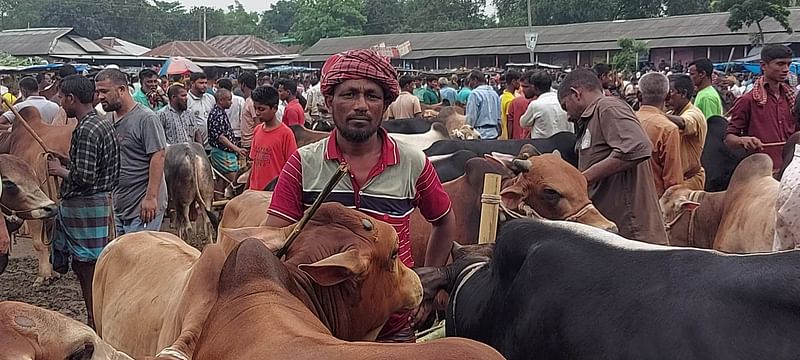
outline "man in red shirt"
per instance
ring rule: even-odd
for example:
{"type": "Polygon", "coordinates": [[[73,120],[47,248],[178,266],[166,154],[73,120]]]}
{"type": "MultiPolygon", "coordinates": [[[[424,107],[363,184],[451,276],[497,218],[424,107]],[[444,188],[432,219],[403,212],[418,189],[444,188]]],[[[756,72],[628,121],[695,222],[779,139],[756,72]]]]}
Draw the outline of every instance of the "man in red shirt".
{"type": "Polygon", "coordinates": [[[779,170],[783,164],[782,154],[783,144],[798,128],[793,115],[793,109],[796,97],[794,90],[786,83],[793,54],[791,49],[782,45],[767,45],[762,49],[760,62],[763,76],[756,80],[752,91],[739,98],[730,111],[730,120],[728,124],[725,141],[726,146],[734,149],[743,148],[750,152],[762,152],[770,156],[773,162],[773,170],[779,170]]]}
{"type": "Polygon", "coordinates": [[[509,139],[530,139],[530,129],[521,127],[520,124],[520,119],[526,111],[531,101],[536,100],[536,97],[528,99],[524,94],[521,96],[517,96],[510,104],[508,108],[507,115],[509,131],[509,139]]]}
{"type": "Polygon", "coordinates": [[[287,104],[284,110],[282,121],[286,126],[297,125],[304,126],[305,122],[305,113],[303,108],[296,96],[297,90],[297,81],[290,79],[282,79],[278,81],[277,86],[279,97],[281,101],[285,101],[287,104]]]}
{"type": "MultiPolygon", "coordinates": [[[[414,264],[411,251],[409,222],[411,214],[416,207],[433,226],[426,254],[425,266],[443,266],[447,261],[456,230],[455,218],[450,209],[450,199],[441,184],[432,165],[421,150],[393,140],[381,126],[383,115],[387,108],[399,95],[399,86],[395,69],[387,60],[371,50],[358,49],[331,56],[322,68],[321,90],[332,113],[336,127],[328,138],[301,148],[291,156],[279,177],[268,212],[265,226],[282,227],[297,222],[316,198],[341,163],[349,163],[349,176],[338,184],[328,199],[359,210],[374,218],[391,224],[398,233],[398,259],[411,268],[414,264]]],[[[410,326],[410,313],[404,313],[390,318],[378,337],[378,341],[413,342],[414,334],[410,326]]]]}

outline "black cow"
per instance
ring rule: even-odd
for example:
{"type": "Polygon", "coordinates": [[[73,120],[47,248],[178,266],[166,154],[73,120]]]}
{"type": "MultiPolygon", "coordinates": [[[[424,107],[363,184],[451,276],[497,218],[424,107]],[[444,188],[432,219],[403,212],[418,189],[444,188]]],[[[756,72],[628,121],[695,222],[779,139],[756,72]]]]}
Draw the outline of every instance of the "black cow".
{"type": "Polygon", "coordinates": [[[383,121],[381,126],[389,133],[416,134],[422,134],[428,132],[431,128],[432,121],[427,120],[423,118],[411,118],[407,119],[396,119],[383,121]]]}
{"type": "Polygon", "coordinates": [[[465,174],[466,162],[471,159],[479,156],[475,153],[468,150],[460,150],[450,155],[446,155],[431,159],[431,162],[439,178],[442,183],[448,182],[457,178],[465,174]]]}
{"type": "Polygon", "coordinates": [[[446,335],[470,338],[491,345],[510,360],[527,359],[795,359],[800,351],[800,298],[800,251],[754,255],[729,255],[707,250],[665,247],[633,241],[577,223],[551,222],[524,219],[512,221],[502,228],[490,260],[484,266],[477,262],[488,258],[456,256],[455,262],[447,267],[418,269],[428,300],[435,288],[449,288],[451,294],[446,315],[446,335]]]}
{"type": "Polygon", "coordinates": [[[728,122],[724,117],[718,116],[712,116],[707,120],[708,130],[703,151],[701,155],[701,162],[706,174],[705,187],[705,191],[712,192],[723,191],[727,189],[732,175],[736,167],[746,154],[745,150],[737,150],[733,151],[724,144],[728,122]]]}
{"type": "Polygon", "coordinates": [[[562,132],[545,139],[500,140],[442,140],[435,143],[424,152],[429,156],[452,154],[460,150],[469,150],[481,156],[495,152],[514,155],[519,153],[523,145],[528,144],[534,145],[537,149],[543,153],[550,153],[558,149],[563,159],[573,165],[577,165],[577,156],[574,148],[576,140],[576,136],[572,133],[568,132],[562,132]]]}

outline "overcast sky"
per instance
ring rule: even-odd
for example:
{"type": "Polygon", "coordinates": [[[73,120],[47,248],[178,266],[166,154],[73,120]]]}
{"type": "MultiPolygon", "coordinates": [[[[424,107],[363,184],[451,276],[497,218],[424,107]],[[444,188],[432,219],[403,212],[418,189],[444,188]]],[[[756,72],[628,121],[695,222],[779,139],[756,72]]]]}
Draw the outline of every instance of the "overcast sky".
{"type": "MultiPolygon", "coordinates": [[[[239,0],[247,10],[261,12],[268,9],[273,4],[279,0],[239,0]]],[[[224,1],[204,0],[179,0],[185,4],[187,8],[191,8],[193,6],[201,6],[220,7],[224,8],[234,3],[233,0],[229,1],[225,0],[224,1]]],[[[491,5],[491,1],[487,0],[487,6],[485,9],[486,15],[494,15],[494,7],[491,5]]]]}

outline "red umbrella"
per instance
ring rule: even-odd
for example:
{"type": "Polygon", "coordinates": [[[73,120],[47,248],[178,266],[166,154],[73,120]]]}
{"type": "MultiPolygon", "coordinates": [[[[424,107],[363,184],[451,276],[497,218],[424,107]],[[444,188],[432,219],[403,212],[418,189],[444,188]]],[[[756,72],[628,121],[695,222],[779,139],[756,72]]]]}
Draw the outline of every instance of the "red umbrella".
{"type": "Polygon", "coordinates": [[[191,61],[183,57],[171,57],[166,60],[165,65],[163,65],[159,74],[160,76],[167,75],[183,75],[196,72],[203,72],[203,69],[196,65],[191,61]]]}

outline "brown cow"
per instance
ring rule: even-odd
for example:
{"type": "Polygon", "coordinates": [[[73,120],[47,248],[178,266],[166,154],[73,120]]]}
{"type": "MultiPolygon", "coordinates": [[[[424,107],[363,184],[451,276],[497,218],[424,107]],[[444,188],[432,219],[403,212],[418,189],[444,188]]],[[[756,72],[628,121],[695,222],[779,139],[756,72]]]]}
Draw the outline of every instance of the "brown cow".
{"type": "Polygon", "coordinates": [[[179,236],[186,241],[190,241],[191,221],[192,215],[199,213],[199,219],[202,225],[198,227],[197,234],[201,228],[210,242],[219,223],[212,211],[212,205],[214,194],[214,182],[211,164],[202,145],[198,143],[181,143],[169,145],[166,150],[164,172],[169,198],[169,207],[175,210],[174,218],[169,222],[177,227],[179,236]]]}
{"type": "MultiPolygon", "coordinates": [[[[225,263],[219,279],[219,298],[210,313],[192,359],[203,360],[229,359],[234,360],[257,359],[324,359],[337,360],[409,358],[419,360],[432,359],[488,360],[504,358],[492,348],[474,341],[458,338],[447,338],[420,344],[387,344],[343,341],[333,336],[319,316],[310,310],[311,299],[305,299],[302,289],[298,297],[297,279],[310,279],[319,283],[322,277],[327,283],[346,282],[354,275],[348,272],[325,274],[302,267],[285,266],[258,241],[246,240],[234,250],[225,263]]],[[[401,300],[400,305],[410,309],[416,307],[420,300],[419,278],[394,258],[386,258],[370,263],[358,258],[338,262],[346,269],[369,267],[386,267],[405,274],[394,285],[390,279],[380,285],[387,291],[375,298],[366,288],[354,293],[356,298],[369,302],[382,301],[385,297],[401,300]]],[[[398,248],[396,243],[389,241],[378,245],[385,251],[398,248]]],[[[334,314],[342,310],[333,309],[334,314]]]]}
{"type": "Polygon", "coordinates": [[[298,148],[302,147],[309,144],[317,142],[328,137],[331,133],[325,132],[306,129],[303,125],[291,125],[290,127],[294,135],[295,140],[298,148]]]}
{"type": "MultiPolygon", "coordinates": [[[[254,238],[263,241],[271,250],[282,246],[293,227],[278,229],[265,227],[231,230],[223,229],[218,243],[206,246],[202,254],[170,233],[142,232],[123,236],[109,244],[98,261],[94,283],[94,314],[98,335],[116,348],[133,356],[151,356],[164,349],[184,354],[192,354],[208,314],[218,295],[218,281],[223,264],[229,252],[243,239],[254,238]]],[[[421,297],[421,288],[415,275],[396,259],[397,235],[390,225],[372,220],[367,216],[336,203],[325,203],[321,207],[291,247],[285,260],[287,270],[296,275],[294,292],[337,338],[348,340],[375,340],[377,333],[392,313],[408,307],[407,294],[396,290],[417,291],[416,297],[421,297]],[[408,280],[417,285],[415,290],[408,285],[408,280]],[[343,276],[347,277],[341,281],[335,280],[343,276]]]]}
{"type": "MultiPolygon", "coordinates": [[[[26,163],[31,165],[36,175],[35,182],[42,184],[42,190],[51,189],[52,193],[46,195],[55,200],[57,195],[58,187],[53,179],[49,179],[47,169],[47,162],[44,156],[44,151],[27,130],[22,125],[14,125],[11,133],[0,144],[0,152],[18,156],[26,163]]],[[[48,147],[51,150],[65,155],[69,153],[71,135],[77,123],[73,121],[61,126],[47,124],[43,122],[39,113],[35,107],[30,106],[21,109],[20,113],[48,147]]],[[[47,234],[43,229],[43,221],[28,221],[28,225],[37,255],[39,268],[35,284],[40,284],[56,275],[53,271],[50,261],[50,248],[43,244],[48,243],[47,234]]]]}
{"type": "Polygon", "coordinates": [[[29,304],[9,301],[2,301],[0,305],[0,360],[45,359],[124,360],[131,360],[129,356],[114,349],[87,326],[75,320],[56,312],[40,308],[29,304]]]}
{"type": "MultiPolygon", "coordinates": [[[[465,245],[477,243],[480,223],[481,199],[484,177],[488,173],[500,174],[504,180],[504,185],[501,193],[504,204],[511,209],[528,208],[546,219],[575,221],[611,231],[616,231],[616,225],[604,217],[592,206],[588,195],[586,181],[580,172],[564,160],[557,153],[518,158],[511,165],[520,173],[516,176],[504,165],[493,159],[472,158],[467,162],[465,175],[453,181],[443,184],[445,190],[450,196],[459,231],[456,238],[459,243],[465,245]]],[[[431,226],[416,212],[411,220],[413,252],[415,263],[421,266],[424,262],[431,226]]],[[[523,154],[534,153],[525,146],[523,154]]]]}
{"type": "Polygon", "coordinates": [[[272,192],[264,191],[247,190],[242,194],[231,199],[225,206],[220,224],[220,229],[224,228],[235,229],[239,228],[263,226],[266,220],[268,207],[271,201],[272,192]]]}
{"type": "Polygon", "coordinates": [[[663,218],[669,239],[669,244],[673,246],[684,246],[711,249],[721,220],[726,192],[713,192],[697,191],[689,189],[684,185],[679,184],[668,188],[660,200],[663,218]]]}

